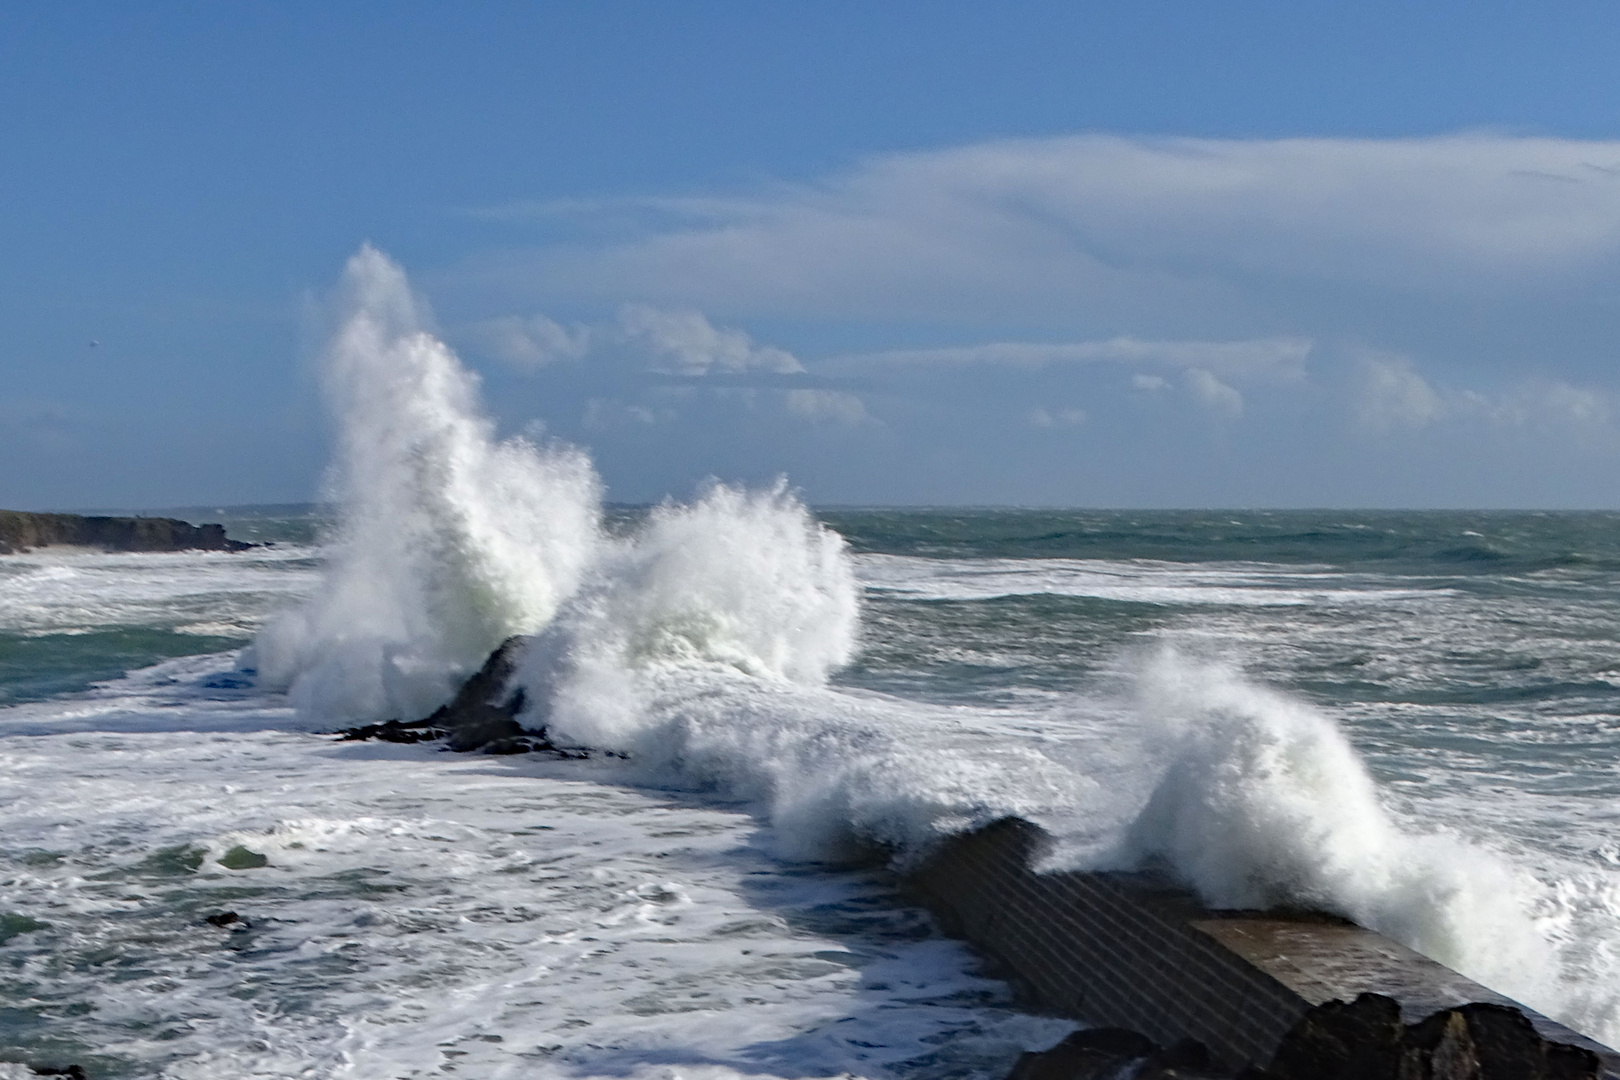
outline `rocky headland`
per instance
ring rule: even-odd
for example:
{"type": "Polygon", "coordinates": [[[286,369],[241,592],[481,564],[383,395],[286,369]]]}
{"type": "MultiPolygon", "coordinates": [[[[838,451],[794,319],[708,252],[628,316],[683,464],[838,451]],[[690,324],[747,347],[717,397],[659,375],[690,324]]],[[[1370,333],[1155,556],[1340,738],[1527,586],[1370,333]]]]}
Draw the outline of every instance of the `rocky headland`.
{"type": "Polygon", "coordinates": [[[257,546],[228,538],[221,524],[194,525],[173,518],[97,516],[0,510],[0,555],[25,553],[37,548],[55,546],[70,546],[121,552],[170,552],[191,550],[240,551],[257,546]]]}

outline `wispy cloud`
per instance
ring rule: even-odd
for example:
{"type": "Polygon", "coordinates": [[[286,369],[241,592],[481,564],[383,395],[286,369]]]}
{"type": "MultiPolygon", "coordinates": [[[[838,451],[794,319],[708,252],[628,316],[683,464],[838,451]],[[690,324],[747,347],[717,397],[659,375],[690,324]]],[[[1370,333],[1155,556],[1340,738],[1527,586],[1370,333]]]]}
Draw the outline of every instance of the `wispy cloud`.
{"type": "Polygon", "coordinates": [[[834,362],[841,370],[870,365],[999,365],[1015,368],[1035,369],[1066,364],[1107,363],[1177,369],[1198,368],[1240,375],[1269,375],[1292,379],[1300,377],[1313,345],[1311,339],[1290,337],[1231,341],[1145,340],[1124,336],[1106,340],[1053,343],[1001,342],[922,349],[890,350],[840,357],[834,362]]]}
{"type": "Polygon", "coordinates": [[[536,370],[560,361],[579,360],[590,350],[591,330],[585,326],[566,327],[541,313],[526,316],[505,316],[477,323],[467,329],[467,335],[482,348],[508,364],[521,370],[536,370]]]}
{"type": "Polygon", "coordinates": [[[621,309],[617,323],[623,335],[631,343],[645,347],[653,359],[653,369],[670,374],[701,376],[711,373],[738,374],[753,371],[781,374],[801,373],[805,369],[791,353],[774,346],[758,344],[743,330],[715,326],[700,312],[688,309],[672,310],[634,303],[621,309]]]}
{"type": "Polygon", "coordinates": [[[758,343],[743,329],[713,324],[702,312],[688,308],[662,308],[644,304],[625,304],[612,322],[566,326],[542,313],[500,316],[466,326],[459,336],[469,344],[520,370],[533,372],[562,361],[579,361],[589,357],[597,362],[644,372],[695,378],[756,373],[771,375],[803,375],[804,367],[790,352],[772,345],[758,343]]]}
{"type": "Polygon", "coordinates": [[[791,413],[813,421],[828,421],[848,426],[855,426],[871,419],[861,398],[851,393],[818,389],[793,389],[786,392],[786,406],[791,413]]]}
{"type": "Polygon", "coordinates": [[[1029,425],[1039,428],[1074,427],[1084,424],[1089,418],[1085,410],[1073,406],[1054,409],[1039,406],[1032,409],[1028,415],[1029,425]]]}
{"type": "Polygon", "coordinates": [[[482,270],[577,295],[636,295],[715,310],[982,317],[1071,305],[1093,312],[1215,311],[1277,278],[1441,292],[1548,287],[1594,271],[1612,275],[1620,252],[1620,143],[1473,133],[1430,138],[1230,140],[1088,136],[1005,141],[874,157],[817,182],[773,185],[731,196],[603,201],[505,208],[504,214],[564,215],[576,224],[612,221],[600,238],[490,260],[482,270]]]}

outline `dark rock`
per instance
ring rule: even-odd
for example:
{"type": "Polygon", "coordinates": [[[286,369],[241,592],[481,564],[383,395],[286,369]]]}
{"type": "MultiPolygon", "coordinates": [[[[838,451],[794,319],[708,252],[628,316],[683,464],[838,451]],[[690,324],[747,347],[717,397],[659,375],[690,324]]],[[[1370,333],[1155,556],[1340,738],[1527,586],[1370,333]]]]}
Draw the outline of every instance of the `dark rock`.
{"type": "Polygon", "coordinates": [[[1394,1080],[1401,1062],[1403,1030],[1399,1005],[1393,998],[1364,992],[1349,1004],[1333,1000],[1308,1011],[1282,1039],[1270,1069],[1285,1080],[1394,1080]]]}
{"type": "Polygon", "coordinates": [[[1285,1036],[1265,1076],[1286,1080],[1597,1080],[1601,1073],[1599,1057],[1586,1049],[1545,1040],[1518,1008],[1491,1003],[1474,1003],[1440,1011],[1413,1025],[1402,1026],[1397,1002],[1381,995],[1361,994],[1352,1004],[1332,1000],[1307,1012],[1285,1036]]]}
{"type": "Polygon", "coordinates": [[[1049,1049],[1021,1054],[1006,1080],[1103,1080],[1114,1075],[1128,1064],[1142,1060],[1158,1052],[1158,1046],[1145,1036],[1122,1028],[1093,1028],[1075,1031],[1049,1049]]]}
{"type": "Polygon", "coordinates": [[[502,738],[484,745],[482,749],[483,753],[493,755],[512,755],[529,753],[536,748],[530,741],[522,738],[502,738]]]}
{"type": "Polygon", "coordinates": [[[497,708],[512,717],[521,710],[522,702],[518,694],[508,694],[507,686],[514,671],[517,657],[530,638],[523,635],[513,635],[504,640],[486,659],[480,669],[466,680],[451,701],[430,715],[426,720],[447,727],[457,727],[466,719],[479,716],[478,709],[485,706],[497,708]]]}
{"type": "Polygon", "coordinates": [[[562,759],[585,759],[592,753],[584,748],[557,746],[551,742],[544,727],[526,730],[516,719],[525,704],[522,688],[509,689],[518,654],[530,638],[516,634],[506,639],[492,652],[480,669],[465,681],[452,700],[421,720],[404,723],[397,719],[346,729],[338,733],[340,740],[377,740],[406,743],[445,739],[447,749],[462,753],[478,750],[491,754],[506,755],[540,752],[562,759]]]}
{"type": "Polygon", "coordinates": [[[338,733],[340,741],[360,741],[372,739],[389,742],[410,744],[444,738],[448,733],[445,729],[430,726],[427,719],[404,724],[396,718],[377,724],[371,724],[345,729],[338,733]]]}
{"type": "Polygon", "coordinates": [[[1160,1059],[1165,1066],[1178,1069],[1204,1070],[1210,1068],[1212,1063],[1208,1048],[1203,1043],[1191,1038],[1182,1038],[1160,1055],[1160,1059]]]}
{"type": "Polygon", "coordinates": [[[74,1064],[63,1066],[33,1065],[29,1067],[36,1076],[61,1076],[68,1077],[72,1080],[87,1080],[87,1074],[81,1065],[74,1064]]]}
{"type": "Polygon", "coordinates": [[[1077,1030],[1048,1050],[1021,1054],[1007,1080],[1114,1080],[1129,1077],[1133,1080],[1177,1080],[1181,1078],[1210,1077],[1208,1049],[1195,1040],[1184,1039],[1165,1051],[1143,1034],[1126,1029],[1106,1027],[1077,1030]]]}
{"type": "Polygon", "coordinates": [[[509,712],[500,707],[485,704],[465,707],[457,718],[458,722],[451,726],[447,744],[451,750],[461,752],[480,749],[498,741],[511,739],[524,735],[525,731],[509,712]]]}
{"type": "Polygon", "coordinates": [[[1401,1080],[1596,1080],[1602,1068],[1597,1056],[1584,1048],[1546,1041],[1517,1008],[1490,1003],[1474,1003],[1436,1013],[1406,1030],[1401,1080]]]}
{"type": "Polygon", "coordinates": [[[63,545],[95,548],[108,551],[159,552],[190,550],[241,551],[257,546],[228,538],[222,525],[208,524],[197,526],[172,518],[87,516],[69,514],[48,514],[0,510],[0,554],[22,553],[37,547],[63,545]]]}
{"type": "Polygon", "coordinates": [[[235,927],[247,928],[248,922],[233,911],[227,911],[206,917],[205,922],[220,928],[235,927]]]}

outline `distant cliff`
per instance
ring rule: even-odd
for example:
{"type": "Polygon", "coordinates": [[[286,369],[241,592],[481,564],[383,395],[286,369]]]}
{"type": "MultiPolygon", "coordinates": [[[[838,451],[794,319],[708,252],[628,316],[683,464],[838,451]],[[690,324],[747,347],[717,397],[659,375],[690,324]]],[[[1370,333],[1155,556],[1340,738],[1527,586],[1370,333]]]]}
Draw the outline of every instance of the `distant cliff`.
{"type": "Polygon", "coordinates": [[[172,518],[87,516],[0,510],[0,554],[13,554],[44,546],[68,545],[112,551],[159,552],[190,550],[240,551],[256,545],[228,539],[222,524],[206,524],[197,526],[172,518]]]}

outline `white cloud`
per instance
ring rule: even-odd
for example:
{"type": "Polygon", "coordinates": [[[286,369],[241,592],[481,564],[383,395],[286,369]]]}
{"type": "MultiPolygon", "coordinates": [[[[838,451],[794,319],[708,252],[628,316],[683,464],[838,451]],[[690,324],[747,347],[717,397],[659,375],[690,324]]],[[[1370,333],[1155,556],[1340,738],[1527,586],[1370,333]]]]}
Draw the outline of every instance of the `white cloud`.
{"type": "Polygon", "coordinates": [[[1166,389],[1169,385],[1166,379],[1157,375],[1139,373],[1132,376],[1131,382],[1134,389],[1149,392],[1156,392],[1166,389]]]}
{"type": "Polygon", "coordinates": [[[626,338],[649,349],[654,358],[654,369],[673,374],[700,376],[713,372],[733,374],[754,371],[782,374],[801,373],[804,369],[798,360],[785,350],[772,346],[756,344],[743,330],[714,326],[702,313],[692,310],[671,310],[636,304],[621,308],[618,325],[626,338]]]}
{"type": "Polygon", "coordinates": [[[1386,432],[1396,428],[1419,429],[1445,421],[1503,427],[1550,426],[1560,430],[1605,428],[1610,424],[1616,412],[1615,394],[1601,389],[1577,386],[1561,381],[1531,381],[1494,393],[1471,388],[1456,390],[1432,385],[1405,356],[1375,354],[1362,358],[1362,379],[1352,408],[1362,424],[1375,431],[1386,432]]]}
{"type": "Polygon", "coordinates": [[[1428,138],[1227,140],[1094,135],[1006,141],[879,156],[816,182],[778,185],[734,196],[574,204],[547,212],[616,219],[604,238],[493,261],[484,270],[564,292],[620,296],[626,293],[716,309],[852,316],[870,314],[980,317],[1071,308],[1129,318],[1194,309],[1218,314],[1277,277],[1446,293],[1555,288],[1595,271],[1613,276],[1620,253],[1620,142],[1469,133],[1428,138]]]}
{"type": "Polygon", "coordinates": [[[1398,427],[1421,428],[1435,421],[1445,413],[1446,406],[1440,395],[1414,368],[1409,358],[1396,356],[1368,355],[1362,361],[1362,383],[1355,405],[1356,414],[1362,423],[1371,429],[1385,431],[1398,427]]]}
{"type": "MultiPolygon", "coordinates": [[[[617,400],[592,397],[587,402],[580,424],[587,430],[600,431],[628,425],[653,425],[659,422],[660,414],[641,404],[629,404],[617,400]]],[[[661,412],[664,420],[674,420],[677,415],[673,410],[665,409],[661,412]]]]}
{"type": "Polygon", "coordinates": [[[1587,388],[1577,387],[1561,382],[1555,382],[1542,388],[1539,395],[1542,409],[1552,415],[1565,418],[1577,424],[1595,426],[1609,424],[1614,412],[1613,395],[1587,388]]]}
{"type": "Polygon", "coordinates": [[[1085,423],[1089,416],[1082,408],[1068,407],[1050,411],[1043,407],[1036,407],[1029,412],[1028,421],[1032,426],[1041,428],[1066,427],[1078,426],[1085,423]]]}
{"type": "Polygon", "coordinates": [[[870,418],[862,400],[856,395],[844,392],[819,389],[793,389],[786,392],[786,405],[790,412],[813,421],[830,421],[850,426],[861,424],[870,418]]]}
{"type": "Polygon", "coordinates": [[[1196,400],[1209,411],[1228,419],[1234,419],[1242,415],[1244,403],[1241,393],[1215,376],[1212,372],[1202,368],[1188,368],[1183,374],[1185,384],[1196,400]]]}
{"type": "Polygon", "coordinates": [[[476,343],[500,359],[521,370],[535,370],[560,361],[581,359],[590,349],[590,330],[585,327],[568,328],[541,313],[528,316],[506,316],[481,322],[470,328],[469,335],[476,343]]]}

